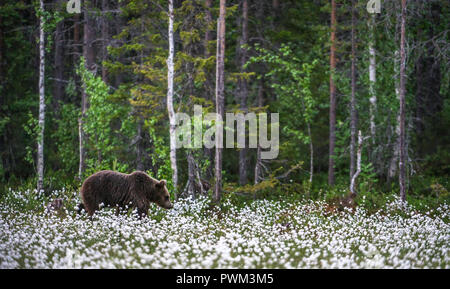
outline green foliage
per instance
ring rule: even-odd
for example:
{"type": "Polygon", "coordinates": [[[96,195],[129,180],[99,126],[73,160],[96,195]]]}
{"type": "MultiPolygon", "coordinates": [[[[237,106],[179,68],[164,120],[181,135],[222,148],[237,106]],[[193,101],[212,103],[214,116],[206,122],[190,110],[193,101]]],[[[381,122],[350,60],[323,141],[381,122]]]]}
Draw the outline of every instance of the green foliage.
{"type": "Polygon", "coordinates": [[[155,129],[156,119],[151,119],[148,121],[146,121],[146,127],[148,127],[150,137],[154,146],[154,152],[152,158],[152,162],[153,166],[157,168],[156,174],[155,178],[160,179],[166,179],[169,188],[173,191],[172,175],[172,171],[169,154],[170,154],[170,150],[166,140],[165,140],[163,136],[157,134],[155,129]]]}
{"type": "MultiPolygon", "coordinates": [[[[34,140],[37,140],[38,130],[39,130],[38,119],[33,116],[31,112],[29,112],[28,115],[28,120],[23,126],[24,131],[25,131],[30,138],[34,140]]],[[[25,160],[31,164],[34,164],[33,151],[34,153],[34,147],[28,146],[26,146],[26,155],[25,160]]]]}
{"type": "Polygon", "coordinates": [[[123,125],[127,123],[127,118],[122,117],[129,115],[130,107],[120,99],[116,99],[114,94],[109,94],[109,87],[102,81],[101,77],[96,76],[85,68],[85,62],[82,57],[77,73],[80,75],[85,91],[89,98],[89,105],[84,122],[84,129],[88,137],[88,149],[87,168],[86,173],[88,174],[101,169],[108,169],[115,168],[120,171],[125,171],[129,168],[127,164],[118,164],[116,154],[120,152],[124,145],[122,138],[118,136],[127,136],[131,138],[131,132],[129,126],[123,125]]]}
{"type": "Polygon", "coordinates": [[[74,148],[78,148],[79,143],[78,140],[78,119],[80,115],[80,109],[73,104],[62,104],[60,111],[60,118],[54,119],[57,126],[56,130],[51,136],[55,141],[57,155],[59,156],[59,160],[61,164],[60,168],[66,175],[73,176],[77,174],[79,156],[76,149],[74,152],[74,148]]]}
{"type": "Polygon", "coordinates": [[[46,10],[42,11],[39,6],[39,1],[34,1],[35,9],[36,13],[36,17],[40,19],[42,18],[43,20],[43,24],[44,32],[47,33],[46,48],[46,52],[50,53],[53,45],[53,39],[52,32],[55,31],[56,27],[57,24],[64,19],[64,17],[62,13],[56,10],[57,11],[50,11],[46,10]]]}
{"type": "Polygon", "coordinates": [[[280,144],[281,154],[293,154],[292,150],[296,151],[297,156],[303,152],[298,150],[298,142],[307,145],[313,141],[307,129],[309,127],[315,128],[313,124],[319,110],[317,97],[313,92],[314,88],[312,84],[313,70],[318,64],[318,60],[313,60],[310,64],[301,60],[303,55],[298,51],[294,52],[290,45],[282,44],[277,52],[270,51],[257,45],[254,47],[259,56],[252,56],[247,64],[256,63],[266,63],[269,67],[268,71],[264,76],[271,80],[270,85],[274,90],[277,96],[277,102],[271,105],[274,110],[280,112],[281,127],[281,134],[288,140],[280,144]]]}

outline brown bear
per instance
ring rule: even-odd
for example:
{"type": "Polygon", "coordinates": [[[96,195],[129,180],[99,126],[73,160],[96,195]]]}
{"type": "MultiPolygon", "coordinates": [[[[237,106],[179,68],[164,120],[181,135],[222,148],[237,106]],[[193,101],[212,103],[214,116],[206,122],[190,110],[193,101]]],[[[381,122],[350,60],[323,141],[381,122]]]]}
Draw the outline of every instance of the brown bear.
{"type": "Polygon", "coordinates": [[[84,208],[91,217],[97,209],[98,210],[102,204],[107,207],[116,207],[118,214],[119,208],[136,208],[140,217],[147,216],[148,211],[151,201],[163,208],[168,209],[172,208],[173,206],[169,198],[169,193],[166,187],[166,180],[159,181],[149,176],[145,173],[141,171],[137,171],[130,174],[125,174],[108,170],[104,170],[96,173],[88,177],[83,184],[80,192],[83,203],[78,206],[80,210],[84,208]]]}

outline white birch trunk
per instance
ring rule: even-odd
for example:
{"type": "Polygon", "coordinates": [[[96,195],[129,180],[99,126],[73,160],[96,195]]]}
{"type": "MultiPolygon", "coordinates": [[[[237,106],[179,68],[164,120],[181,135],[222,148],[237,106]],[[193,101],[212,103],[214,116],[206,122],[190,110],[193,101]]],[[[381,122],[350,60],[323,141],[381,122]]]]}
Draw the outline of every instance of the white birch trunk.
{"type": "Polygon", "coordinates": [[[356,195],[355,188],[354,190],[356,179],[359,175],[361,171],[361,164],[362,146],[363,140],[362,136],[361,131],[358,131],[358,142],[357,159],[356,164],[357,168],[355,173],[352,177],[350,187],[350,192],[354,195],[356,195]]]}
{"type": "Polygon", "coordinates": [[[173,103],[174,85],[173,83],[174,79],[174,40],[173,25],[174,21],[173,6],[173,0],[169,0],[169,26],[168,30],[169,42],[169,53],[167,61],[168,71],[168,81],[167,104],[168,112],[169,116],[170,132],[170,159],[172,171],[172,180],[174,188],[174,194],[175,200],[177,197],[178,177],[176,155],[176,124],[174,107],[173,103]]]}
{"type": "MultiPolygon", "coordinates": [[[[39,118],[38,122],[39,126],[38,141],[37,164],[37,172],[38,176],[37,189],[39,191],[43,190],[44,166],[44,142],[45,120],[45,85],[44,81],[45,73],[45,46],[44,17],[41,13],[40,20],[40,29],[39,52],[39,114],[39,118]]],[[[40,0],[40,10],[42,14],[44,10],[44,5],[43,0],[40,0]]]]}

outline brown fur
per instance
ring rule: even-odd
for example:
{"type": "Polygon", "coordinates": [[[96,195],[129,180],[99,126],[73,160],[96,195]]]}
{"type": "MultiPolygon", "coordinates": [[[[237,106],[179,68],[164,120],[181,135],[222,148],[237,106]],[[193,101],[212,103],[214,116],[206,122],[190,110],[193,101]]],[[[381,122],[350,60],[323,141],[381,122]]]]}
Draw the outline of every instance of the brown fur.
{"type": "Polygon", "coordinates": [[[125,174],[108,170],[98,172],[92,175],[85,180],[81,188],[81,196],[83,203],[79,207],[85,209],[91,217],[95,211],[99,209],[101,204],[107,207],[128,208],[137,208],[139,216],[146,216],[151,202],[153,202],[162,207],[168,209],[172,208],[173,206],[169,198],[169,194],[166,187],[166,180],[159,181],[150,177],[146,173],[139,171],[134,172],[131,174],[125,174]]]}

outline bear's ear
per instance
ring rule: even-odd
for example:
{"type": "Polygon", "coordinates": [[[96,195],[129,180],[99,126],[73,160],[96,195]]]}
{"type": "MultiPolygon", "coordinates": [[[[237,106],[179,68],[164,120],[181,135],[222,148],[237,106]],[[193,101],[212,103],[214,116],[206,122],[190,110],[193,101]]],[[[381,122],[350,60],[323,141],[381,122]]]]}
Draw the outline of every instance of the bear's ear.
{"type": "Polygon", "coordinates": [[[162,180],[158,182],[160,183],[157,184],[158,187],[162,187],[166,186],[166,182],[167,184],[166,180],[162,180]]]}

